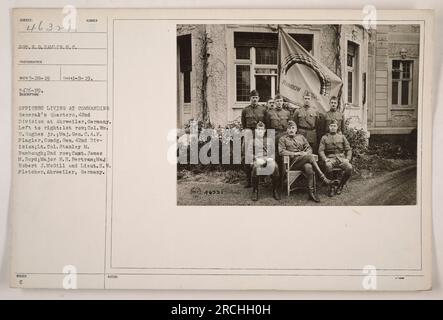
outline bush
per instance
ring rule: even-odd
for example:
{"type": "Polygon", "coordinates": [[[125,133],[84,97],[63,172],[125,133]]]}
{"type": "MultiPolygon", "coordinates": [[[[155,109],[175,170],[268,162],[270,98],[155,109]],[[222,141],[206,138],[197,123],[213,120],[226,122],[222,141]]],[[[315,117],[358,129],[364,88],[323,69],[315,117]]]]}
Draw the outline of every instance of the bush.
{"type": "Polygon", "coordinates": [[[416,158],[416,131],[411,132],[410,136],[404,135],[397,137],[390,136],[388,137],[380,137],[368,139],[369,135],[368,132],[362,129],[353,128],[349,126],[349,119],[345,124],[345,134],[351,146],[353,153],[352,164],[357,175],[364,175],[369,171],[369,175],[380,172],[392,171],[413,164],[416,158]]]}
{"type": "Polygon", "coordinates": [[[369,145],[368,154],[375,154],[385,158],[394,159],[416,159],[417,151],[417,132],[415,128],[410,134],[394,135],[376,135],[371,137],[369,145]]]}
{"type": "Polygon", "coordinates": [[[368,132],[361,128],[355,128],[349,126],[349,119],[347,119],[345,123],[345,130],[344,134],[348,141],[352,149],[353,156],[353,160],[359,158],[367,152],[368,148],[368,139],[369,135],[368,132]]]}
{"type": "MultiPolygon", "coordinates": [[[[242,129],[240,121],[234,121],[230,122],[224,127],[219,126],[215,128],[209,123],[203,123],[202,121],[190,120],[185,126],[181,136],[179,137],[179,149],[182,149],[187,155],[187,161],[190,162],[190,143],[193,138],[191,134],[193,130],[198,132],[198,152],[200,153],[201,148],[211,141],[217,143],[219,152],[218,159],[218,164],[211,163],[209,164],[201,164],[200,162],[197,164],[189,164],[178,163],[178,170],[188,170],[197,174],[212,171],[216,171],[241,170],[241,164],[233,164],[233,148],[234,144],[233,137],[233,133],[240,133],[242,129]],[[202,129],[207,129],[212,130],[212,134],[206,138],[200,135],[202,129]],[[223,158],[226,158],[229,157],[229,164],[223,164],[223,158]],[[227,150],[227,145],[229,145],[229,154],[224,154],[224,150],[227,150]],[[197,126],[194,130],[192,126],[197,126]],[[183,139],[183,134],[187,137],[183,139]]],[[[207,153],[209,157],[212,150],[207,153]]]]}

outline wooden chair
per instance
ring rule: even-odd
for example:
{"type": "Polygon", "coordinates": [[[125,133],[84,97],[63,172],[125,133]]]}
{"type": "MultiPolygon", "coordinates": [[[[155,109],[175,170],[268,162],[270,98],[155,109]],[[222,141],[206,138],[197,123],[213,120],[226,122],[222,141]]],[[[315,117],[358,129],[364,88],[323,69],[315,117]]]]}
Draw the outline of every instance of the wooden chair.
{"type": "MultiPolygon", "coordinates": [[[[296,182],[299,178],[303,177],[307,178],[303,170],[291,170],[290,167],[290,157],[288,156],[283,156],[283,171],[282,182],[285,181],[286,183],[287,195],[289,196],[291,191],[293,191],[302,189],[307,190],[308,186],[307,185],[301,186],[296,184],[296,182]]],[[[314,186],[314,190],[316,190],[316,178],[315,173],[313,179],[314,186]]],[[[318,156],[314,154],[314,157],[317,162],[318,160],[318,156]]]]}

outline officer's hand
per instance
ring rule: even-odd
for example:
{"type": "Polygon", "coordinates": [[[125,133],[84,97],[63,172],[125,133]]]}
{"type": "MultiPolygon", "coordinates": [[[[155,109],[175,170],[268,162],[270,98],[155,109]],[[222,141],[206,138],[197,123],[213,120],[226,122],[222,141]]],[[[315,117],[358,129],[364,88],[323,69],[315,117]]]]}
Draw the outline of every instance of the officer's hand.
{"type": "Polygon", "coordinates": [[[327,158],[326,157],[325,163],[331,163],[332,162],[331,159],[327,158]]]}
{"type": "Polygon", "coordinates": [[[342,160],[342,162],[347,163],[351,162],[349,160],[345,158],[345,159],[342,160]]]}

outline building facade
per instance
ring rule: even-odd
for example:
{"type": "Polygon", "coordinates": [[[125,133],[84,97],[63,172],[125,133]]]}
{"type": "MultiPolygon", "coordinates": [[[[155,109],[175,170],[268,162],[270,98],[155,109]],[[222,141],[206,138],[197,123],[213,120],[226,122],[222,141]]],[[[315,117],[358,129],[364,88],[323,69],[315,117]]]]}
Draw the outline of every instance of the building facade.
{"type": "MultiPolygon", "coordinates": [[[[419,37],[419,30],[413,26],[377,26],[376,30],[369,31],[358,25],[280,25],[309,52],[343,80],[341,105],[352,126],[369,130],[371,134],[408,133],[416,126],[417,112],[419,37]]],[[[249,93],[253,88],[259,91],[263,103],[278,92],[278,42],[277,25],[178,25],[177,31],[177,124],[180,128],[191,119],[207,119],[215,126],[224,126],[239,119],[242,109],[249,104],[249,93]]]]}

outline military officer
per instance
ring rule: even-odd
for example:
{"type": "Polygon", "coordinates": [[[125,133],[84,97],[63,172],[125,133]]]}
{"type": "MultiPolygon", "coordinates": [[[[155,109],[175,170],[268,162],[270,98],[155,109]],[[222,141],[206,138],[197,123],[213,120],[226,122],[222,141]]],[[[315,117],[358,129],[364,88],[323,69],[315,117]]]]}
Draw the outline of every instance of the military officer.
{"type": "Polygon", "coordinates": [[[253,89],[250,93],[250,104],[242,110],[241,116],[241,120],[243,128],[252,130],[254,132],[255,129],[258,122],[265,122],[266,107],[259,104],[259,92],[253,89]]]}
{"type": "Polygon", "coordinates": [[[280,191],[280,177],[278,164],[275,160],[275,151],[273,148],[275,142],[268,140],[265,134],[266,132],[265,124],[262,122],[258,122],[255,131],[254,139],[250,139],[246,141],[247,145],[245,151],[249,157],[252,157],[253,161],[250,168],[251,169],[252,193],[252,201],[258,201],[259,185],[259,177],[268,175],[272,177],[273,197],[277,200],[281,200],[280,191]]]}
{"type": "Polygon", "coordinates": [[[285,134],[290,116],[290,111],[283,109],[283,98],[281,95],[277,94],[274,99],[275,103],[275,109],[269,110],[266,114],[266,127],[269,129],[274,129],[277,142],[280,137],[285,134]]]}
{"type": "MultiPolygon", "coordinates": [[[[259,92],[256,90],[252,90],[250,93],[250,104],[242,110],[241,117],[241,121],[243,129],[248,130],[254,135],[256,127],[258,122],[265,122],[266,107],[259,104],[259,92]]],[[[243,163],[243,169],[247,177],[247,182],[245,188],[251,188],[251,174],[250,165],[243,163]]]]}
{"type": "Polygon", "coordinates": [[[322,162],[323,161],[326,174],[331,178],[333,168],[341,168],[344,172],[341,180],[338,185],[336,191],[334,186],[329,186],[329,196],[333,196],[335,194],[341,194],[343,187],[351,176],[352,172],[352,166],[350,162],[352,155],[352,151],[348,141],[344,135],[340,132],[338,132],[338,123],[336,119],[330,121],[329,132],[321,138],[319,149],[319,156],[322,162]]]}
{"type": "Polygon", "coordinates": [[[329,111],[325,113],[325,119],[324,123],[325,127],[324,128],[324,132],[328,132],[329,130],[329,126],[332,120],[337,120],[338,132],[344,133],[344,129],[345,123],[344,115],[342,112],[338,111],[338,99],[336,96],[332,96],[329,103],[330,105],[330,109],[329,111]]]}
{"type": "Polygon", "coordinates": [[[317,129],[319,121],[319,115],[318,111],[314,110],[312,106],[310,105],[311,101],[311,93],[307,90],[304,95],[304,106],[298,109],[294,112],[293,119],[296,124],[298,129],[298,133],[304,136],[307,140],[312,148],[313,152],[317,152],[318,143],[317,140],[317,129]]]}
{"type": "Polygon", "coordinates": [[[275,102],[273,98],[271,97],[270,96],[267,102],[266,107],[266,108],[268,112],[273,109],[275,108],[275,102]]]}
{"type": "Polygon", "coordinates": [[[287,133],[279,139],[278,151],[280,156],[290,156],[290,168],[297,170],[303,170],[307,177],[308,181],[308,193],[310,199],[316,202],[320,202],[316,194],[316,190],[314,188],[314,174],[317,173],[319,177],[324,183],[328,185],[332,184],[332,181],[327,178],[320,169],[312,153],[312,149],[306,138],[302,135],[297,133],[297,126],[295,122],[289,120],[287,133]]]}

